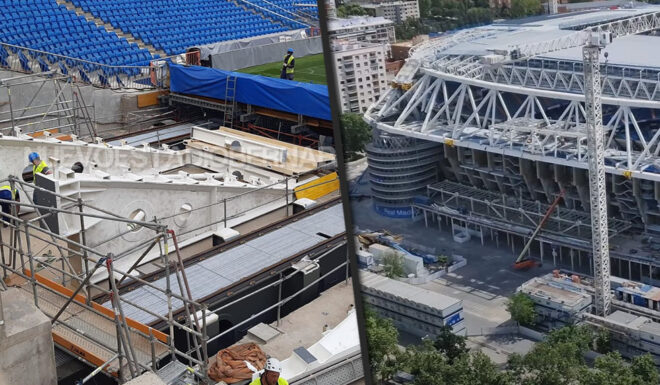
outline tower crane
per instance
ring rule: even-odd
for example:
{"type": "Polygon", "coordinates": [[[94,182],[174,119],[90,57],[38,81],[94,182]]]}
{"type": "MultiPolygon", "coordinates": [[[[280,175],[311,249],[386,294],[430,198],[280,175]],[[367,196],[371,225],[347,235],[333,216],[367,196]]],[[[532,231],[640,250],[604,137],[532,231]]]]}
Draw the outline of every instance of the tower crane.
{"type": "Polygon", "coordinates": [[[592,231],[592,246],[594,274],[594,310],[597,315],[604,316],[610,314],[611,304],[609,244],[607,209],[607,197],[604,160],[604,132],[602,120],[601,87],[600,65],[599,60],[600,51],[617,37],[648,32],[660,28],[660,12],[642,13],[589,27],[568,36],[544,42],[512,47],[508,50],[494,50],[495,54],[501,57],[494,64],[484,63],[486,65],[499,65],[573,47],[582,47],[584,79],[585,112],[587,135],[589,182],[592,231]]]}

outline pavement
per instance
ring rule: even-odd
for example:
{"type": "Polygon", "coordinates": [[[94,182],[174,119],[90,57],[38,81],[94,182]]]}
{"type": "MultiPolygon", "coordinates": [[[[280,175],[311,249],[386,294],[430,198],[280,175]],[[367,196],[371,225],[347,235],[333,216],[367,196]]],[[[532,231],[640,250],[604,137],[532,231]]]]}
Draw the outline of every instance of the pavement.
{"type": "MultiPolygon", "coordinates": [[[[441,231],[435,223],[431,223],[426,227],[423,220],[415,222],[409,219],[397,219],[381,216],[373,210],[370,197],[351,201],[354,224],[357,229],[378,231],[384,229],[402,236],[405,241],[435,249],[435,253],[445,255],[459,255],[467,258],[467,265],[434,281],[421,285],[425,288],[463,301],[464,314],[468,335],[480,335],[492,328],[509,326],[513,323],[506,309],[507,298],[513,294],[522,283],[532,278],[552,271],[552,266],[548,264],[525,271],[514,270],[512,266],[517,256],[507,247],[504,235],[500,239],[500,248],[496,247],[495,242],[490,240],[490,235],[485,236],[485,246],[478,238],[463,244],[456,243],[445,225],[441,231]]],[[[524,352],[534,343],[523,339],[519,341],[505,341],[498,337],[487,341],[495,346],[490,353],[494,358],[512,352],[524,352]]],[[[357,185],[355,191],[363,195],[370,195],[369,184],[364,182],[367,177],[363,177],[357,185]]],[[[404,346],[419,341],[414,337],[402,335],[400,341],[404,346]]],[[[475,346],[482,342],[477,340],[475,346]]]]}
{"type": "Polygon", "coordinates": [[[353,308],[355,302],[352,283],[350,279],[348,284],[340,283],[325,291],[315,300],[282,318],[278,326],[276,321],[269,325],[273,328],[278,330],[282,333],[266,343],[252,339],[249,334],[236,344],[256,342],[267,355],[283,360],[290,356],[295,348],[302,346],[307,348],[323,337],[324,329],[332,329],[347,317],[349,309],[353,308]]]}

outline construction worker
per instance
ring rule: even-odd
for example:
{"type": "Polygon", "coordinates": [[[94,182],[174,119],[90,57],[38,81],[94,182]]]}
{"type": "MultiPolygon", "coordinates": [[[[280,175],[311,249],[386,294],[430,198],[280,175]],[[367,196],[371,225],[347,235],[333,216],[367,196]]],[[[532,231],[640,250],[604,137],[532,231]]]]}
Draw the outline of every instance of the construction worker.
{"type": "Polygon", "coordinates": [[[283,65],[280,78],[283,79],[294,80],[294,75],[295,59],[293,55],[294,50],[291,48],[289,48],[285,57],[284,56],[283,65]]]}
{"type": "Polygon", "coordinates": [[[269,358],[266,362],[265,369],[261,376],[250,383],[250,385],[288,385],[288,382],[283,378],[279,376],[282,370],[282,366],[279,360],[273,358],[269,358]]]}
{"type": "MultiPolygon", "coordinates": [[[[17,189],[11,189],[11,185],[4,185],[0,187],[0,200],[13,201],[20,202],[20,197],[19,193],[17,189]]],[[[8,202],[0,202],[1,210],[3,214],[12,215],[11,208],[12,204],[8,202]]],[[[10,218],[2,214],[2,227],[6,227],[10,221],[10,218]]],[[[16,214],[18,214],[20,210],[20,206],[16,204],[16,214]]]]}
{"type": "Polygon", "coordinates": [[[33,184],[36,179],[36,174],[40,174],[39,173],[47,175],[52,174],[52,171],[48,167],[48,166],[45,162],[41,160],[39,154],[35,152],[31,152],[28,157],[29,161],[33,166],[33,184]]]}

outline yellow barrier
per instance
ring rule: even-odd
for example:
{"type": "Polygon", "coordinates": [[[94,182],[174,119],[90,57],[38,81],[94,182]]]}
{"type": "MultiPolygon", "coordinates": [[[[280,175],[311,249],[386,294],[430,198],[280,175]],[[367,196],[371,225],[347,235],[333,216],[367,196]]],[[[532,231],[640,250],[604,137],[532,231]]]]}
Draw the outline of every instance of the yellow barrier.
{"type": "Polygon", "coordinates": [[[306,198],[315,200],[339,189],[339,182],[337,172],[332,173],[297,187],[294,190],[296,199],[306,198]]]}

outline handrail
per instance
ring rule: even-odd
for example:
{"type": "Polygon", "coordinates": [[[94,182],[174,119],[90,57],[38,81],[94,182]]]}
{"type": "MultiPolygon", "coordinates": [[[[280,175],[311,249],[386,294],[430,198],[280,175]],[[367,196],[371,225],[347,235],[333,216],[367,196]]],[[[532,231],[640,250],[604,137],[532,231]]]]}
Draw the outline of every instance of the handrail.
{"type": "Polygon", "coordinates": [[[118,89],[140,89],[163,88],[167,70],[167,66],[157,66],[155,62],[163,62],[167,59],[151,58],[148,65],[114,65],[94,62],[85,59],[72,57],[13,44],[0,42],[0,68],[4,68],[18,72],[51,75],[72,75],[76,82],[107,88],[118,89]]]}

